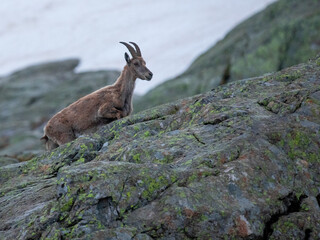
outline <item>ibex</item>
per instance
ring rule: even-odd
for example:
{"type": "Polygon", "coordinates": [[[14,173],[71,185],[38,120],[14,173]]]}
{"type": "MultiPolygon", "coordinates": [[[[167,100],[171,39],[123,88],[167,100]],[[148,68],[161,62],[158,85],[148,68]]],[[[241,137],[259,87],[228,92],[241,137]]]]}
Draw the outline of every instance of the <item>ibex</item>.
{"type": "Polygon", "coordinates": [[[119,42],[126,45],[132,56],[131,60],[127,52],[125,55],[126,64],[119,77],[113,85],[109,85],[81,98],[56,114],[50,119],[44,128],[44,135],[41,139],[45,141],[47,150],[51,150],[61,145],[71,141],[78,137],[79,135],[92,132],[100,126],[130,115],[133,109],[132,104],[132,99],[135,82],[137,78],[150,81],[153,75],[151,71],[146,67],[146,63],[142,57],[139,46],[133,42],[129,42],[136,48],[134,49],[130,44],[123,42],[119,42]]]}

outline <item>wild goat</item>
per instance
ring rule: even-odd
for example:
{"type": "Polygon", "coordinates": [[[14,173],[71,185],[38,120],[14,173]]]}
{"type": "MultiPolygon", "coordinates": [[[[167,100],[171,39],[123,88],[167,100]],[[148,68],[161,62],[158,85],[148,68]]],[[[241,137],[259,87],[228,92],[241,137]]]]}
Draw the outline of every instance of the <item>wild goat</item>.
{"type": "Polygon", "coordinates": [[[113,85],[109,85],[81,98],[56,114],[50,119],[44,128],[44,135],[41,139],[45,141],[47,150],[51,150],[61,145],[71,141],[82,134],[92,132],[100,126],[130,115],[133,109],[132,104],[132,98],[135,85],[135,81],[137,78],[150,81],[153,75],[151,71],[146,67],[146,63],[142,57],[139,47],[135,42],[129,42],[136,48],[134,49],[130,44],[123,42],[119,42],[126,46],[132,55],[131,60],[127,52],[124,56],[127,63],[123,69],[120,76],[113,85]]]}

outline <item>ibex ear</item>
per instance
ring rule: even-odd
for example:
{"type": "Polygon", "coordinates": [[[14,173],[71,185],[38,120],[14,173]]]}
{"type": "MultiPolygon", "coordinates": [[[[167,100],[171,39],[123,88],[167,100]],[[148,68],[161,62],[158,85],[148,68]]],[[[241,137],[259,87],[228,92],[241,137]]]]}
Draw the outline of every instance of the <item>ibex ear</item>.
{"type": "Polygon", "coordinates": [[[125,59],[128,64],[129,66],[131,62],[131,61],[129,56],[125,51],[125,59]]]}

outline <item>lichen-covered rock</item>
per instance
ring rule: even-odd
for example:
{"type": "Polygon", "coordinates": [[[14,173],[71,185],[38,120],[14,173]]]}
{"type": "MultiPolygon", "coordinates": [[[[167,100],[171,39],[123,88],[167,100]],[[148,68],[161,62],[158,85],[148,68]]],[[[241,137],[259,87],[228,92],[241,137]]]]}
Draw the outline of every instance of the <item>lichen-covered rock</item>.
{"type": "Polygon", "coordinates": [[[114,122],[101,128],[93,135],[80,137],[74,141],[26,162],[0,167],[0,239],[132,239],[136,240],[163,239],[319,239],[320,233],[320,57],[308,63],[289,68],[277,73],[232,83],[206,93],[154,108],[114,122]]]}
{"type": "Polygon", "coordinates": [[[314,58],[320,51],[320,16],[319,12],[320,6],[320,1],[314,0],[279,0],[269,6],[264,10],[240,24],[227,34],[225,38],[196,59],[186,71],[179,76],[168,81],[156,87],[140,98],[135,101],[136,106],[135,111],[138,111],[185,97],[205,92],[221,84],[241,79],[258,76],[268,72],[274,72],[293,65],[306,61],[310,58],[314,58]]]}

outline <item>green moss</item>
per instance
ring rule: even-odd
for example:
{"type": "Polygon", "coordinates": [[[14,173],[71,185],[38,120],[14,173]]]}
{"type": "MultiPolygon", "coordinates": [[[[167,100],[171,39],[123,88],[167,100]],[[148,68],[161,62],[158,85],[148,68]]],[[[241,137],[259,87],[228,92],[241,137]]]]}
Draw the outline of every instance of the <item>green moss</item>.
{"type": "Polygon", "coordinates": [[[281,74],[276,77],[278,79],[276,80],[283,81],[292,81],[301,77],[302,75],[300,71],[299,70],[297,71],[293,71],[289,73],[287,73],[281,74]]]}
{"type": "Polygon", "coordinates": [[[63,212],[66,212],[70,210],[74,202],[74,200],[72,196],[64,205],[62,205],[60,210],[63,212]]]}
{"type": "Polygon", "coordinates": [[[138,153],[133,156],[133,160],[137,163],[141,163],[140,155],[142,154],[138,153]]]}
{"type": "Polygon", "coordinates": [[[283,224],[285,228],[285,231],[283,232],[285,232],[290,229],[297,227],[296,226],[293,222],[287,221],[285,222],[283,223],[285,224],[283,224]]]}
{"type": "Polygon", "coordinates": [[[304,211],[309,211],[310,209],[310,207],[305,203],[304,203],[301,205],[301,209],[304,211]]]}
{"type": "Polygon", "coordinates": [[[85,161],[86,160],[82,157],[81,156],[79,160],[76,161],[79,163],[84,163],[85,161]]]}
{"type": "Polygon", "coordinates": [[[192,175],[188,177],[188,182],[194,182],[197,178],[198,180],[198,174],[197,173],[193,173],[192,175]]]}
{"type": "Polygon", "coordinates": [[[224,217],[226,216],[226,212],[223,210],[221,210],[220,213],[221,216],[224,217]]]}
{"type": "Polygon", "coordinates": [[[200,221],[208,221],[209,218],[205,215],[203,213],[200,218],[200,221]]]}
{"type": "Polygon", "coordinates": [[[178,194],[179,197],[182,198],[186,198],[186,193],[184,191],[180,191],[178,194]]]}
{"type": "Polygon", "coordinates": [[[201,107],[203,105],[199,102],[201,101],[197,101],[193,106],[190,106],[194,108],[197,107],[201,107]]]}
{"type": "Polygon", "coordinates": [[[308,136],[308,135],[302,132],[297,132],[293,138],[290,133],[288,136],[289,138],[289,146],[292,148],[299,147],[305,149],[308,147],[311,141],[308,136]]]}
{"type": "Polygon", "coordinates": [[[298,131],[287,135],[289,151],[288,150],[288,155],[292,160],[300,158],[312,163],[319,162],[320,162],[320,155],[318,150],[317,154],[311,147],[313,142],[311,136],[303,132],[298,131]]]}
{"type": "Polygon", "coordinates": [[[282,147],[284,147],[285,142],[284,141],[282,138],[279,142],[279,146],[282,147]]]}
{"type": "Polygon", "coordinates": [[[320,151],[317,153],[309,153],[308,158],[307,160],[311,163],[320,163],[320,151]]]}
{"type": "Polygon", "coordinates": [[[177,181],[177,177],[174,175],[173,174],[170,178],[172,183],[176,182],[177,181]]]}
{"type": "Polygon", "coordinates": [[[84,200],[88,198],[94,198],[94,195],[92,193],[86,194],[88,193],[81,193],[78,195],[78,199],[80,200],[84,200]]]}
{"type": "Polygon", "coordinates": [[[147,137],[151,136],[151,134],[149,130],[145,132],[144,131],[144,136],[147,137]]]}
{"type": "Polygon", "coordinates": [[[273,156],[272,152],[268,149],[266,150],[265,151],[265,155],[269,157],[271,159],[273,156]]]}
{"type": "Polygon", "coordinates": [[[162,164],[166,164],[170,163],[175,159],[174,156],[168,154],[166,155],[161,159],[157,160],[153,159],[152,161],[155,163],[162,164]]]}
{"type": "Polygon", "coordinates": [[[158,133],[158,137],[161,137],[165,132],[166,131],[162,130],[158,133]]]}
{"type": "Polygon", "coordinates": [[[91,193],[90,193],[86,196],[89,198],[94,198],[94,195],[91,193]]]}
{"type": "Polygon", "coordinates": [[[127,192],[126,194],[129,199],[131,196],[131,192],[127,192]]]}
{"type": "Polygon", "coordinates": [[[111,131],[113,135],[113,140],[117,140],[119,138],[120,134],[119,130],[111,130],[111,131]]]}
{"type": "Polygon", "coordinates": [[[22,172],[25,174],[30,172],[35,171],[39,169],[39,164],[40,166],[39,161],[42,159],[38,158],[34,158],[30,160],[29,160],[27,165],[23,167],[22,172]]]}
{"type": "Polygon", "coordinates": [[[148,177],[143,180],[143,182],[145,185],[145,189],[142,193],[142,197],[148,200],[152,200],[154,196],[154,194],[169,185],[169,181],[163,176],[159,176],[158,178],[154,178],[148,177]]]}
{"type": "Polygon", "coordinates": [[[96,220],[95,224],[99,230],[104,229],[105,229],[105,226],[100,222],[102,221],[96,220]]]}

